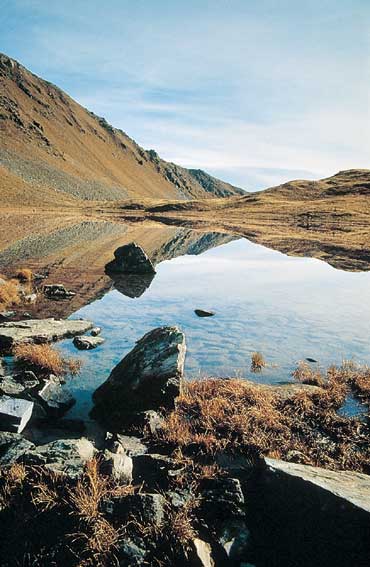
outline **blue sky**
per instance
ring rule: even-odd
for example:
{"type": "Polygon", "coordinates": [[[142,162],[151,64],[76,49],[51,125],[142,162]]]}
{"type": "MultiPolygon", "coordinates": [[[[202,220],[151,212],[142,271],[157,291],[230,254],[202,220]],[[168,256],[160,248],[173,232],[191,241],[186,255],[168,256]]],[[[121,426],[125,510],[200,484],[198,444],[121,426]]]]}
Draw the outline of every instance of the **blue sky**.
{"type": "Polygon", "coordinates": [[[35,73],[57,84],[79,102],[124,130],[145,148],[154,148],[164,158],[189,167],[201,167],[214,174],[248,189],[260,188],[298,177],[314,178],[330,175],[341,169],[370,166],[369,154],[370,146],[369,121],[370,3],[366,0],[143,0],[64,0],[0,0],[0,50],[17,59],[35,73]]]}

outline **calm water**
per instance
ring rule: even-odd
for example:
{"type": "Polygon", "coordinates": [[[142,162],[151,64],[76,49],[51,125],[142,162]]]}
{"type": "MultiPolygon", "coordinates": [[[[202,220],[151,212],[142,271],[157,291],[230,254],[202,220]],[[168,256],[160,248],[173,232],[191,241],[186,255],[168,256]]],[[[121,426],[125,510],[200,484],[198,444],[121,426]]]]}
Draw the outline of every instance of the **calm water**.
{"type": "Polygon", "coordinates": [[[224,376],[238,376],[269,383],[288,380],[298,361],[312,356],[323,367],[350,358],[363,363],[370,363],[369,333],[370,273],[352,273],[340,271],[316,259],[292,258],[242,239],[210,250],[199,256],[184,256],[157,265],[157,274],[149,287],[141,297],[132,299],[115,290],[75,313],[72,318],[82,317],[92,320],[103,329],[102,334],[107,343],[93,351],[79,353],[68,340],[59,347],[65,352],[79,356],[84,360],[82,375],[71,383],[78,402],[72,411],[73,415],[86,414],[91,404],[91,393],[108,376],[110,371],[134,345],[135,341],[152,328],[163,325],[177,325],[186,332],[188,349],[185,374],[190,377],[207,375],[224,376]],[[262,352],[270,366],[257,375],[250,372],[250,354],[257,350],[262,352]],[[209,318],[198,318],[194,312],[195,308],[215,310],[216,316],[209,318]]]}

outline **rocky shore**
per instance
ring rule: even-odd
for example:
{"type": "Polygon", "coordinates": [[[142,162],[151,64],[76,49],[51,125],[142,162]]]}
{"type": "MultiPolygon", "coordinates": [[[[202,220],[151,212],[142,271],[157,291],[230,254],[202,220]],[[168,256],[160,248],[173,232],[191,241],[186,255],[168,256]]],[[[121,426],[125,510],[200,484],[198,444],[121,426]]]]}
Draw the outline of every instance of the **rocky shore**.
{"type": "MultiPolygon", "coordinates": [[[[162,327],[147,333],[113,370],[108,378],[94,393],[93,417],[100,424],[80,435],[84,425],[60,419],[74,401],[69,399],[67,386],[53,376],[41,377],[24,368],[18,375],[7,376],[3,366],[0,381],[2,398],[32,403],[32,416],[21,433],[0,416],[4,431],[0,432],[0,538],[2,566],[17,565],[27,557],[26,565],[190,565],[195,567],[226,566],[254,567],[306,565],[366,566],[370,555],[370,476],[361,472],[324,469],[304,463],[305,454],[291,451],[288,462],[251,450],[252,440],[246,439],[245,449],[236,436],[233,444],[206,451],[204,432],[190,442],[182,441],[178,432],[178,443],[169,442],[168,427],[189,393],[184,377],[185,335],[177,327],[162,327]],[[40,424],[55,437],[47,443],[36,438],[35,426],[40,424]],[[47,524],[48,532],[40,544],[41,532],[47,524]]],[[[91,322],[46,320],[14,323],[0,326],[5,346],[15,342],[49,340],[84,332],[94,326],[91,322]]],[[[253,395],[266,396],[277,404],[288,404],[308,396],[324,396],[321,387],[298,385],[275,387],[252,385],[253,395]]],[[[196,423],[198,416],[195,408],[189,423],[196,423]]],[[[216,403],[215,393],[207,403],[216,403]]],[[[265,414],[266,425],[272,416],[265,414]]]]}

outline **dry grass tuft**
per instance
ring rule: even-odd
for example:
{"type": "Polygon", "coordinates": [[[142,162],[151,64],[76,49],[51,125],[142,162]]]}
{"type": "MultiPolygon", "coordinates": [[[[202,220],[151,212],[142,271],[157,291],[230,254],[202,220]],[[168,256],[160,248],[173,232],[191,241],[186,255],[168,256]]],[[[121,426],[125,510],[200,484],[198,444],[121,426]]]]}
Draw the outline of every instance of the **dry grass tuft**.
{"type": "Polygon", "coordinates": [[[73,358],[67,359],[62,357],[62,355],[52,346],[48,344],[20,344],[15,347],[13,353],[17,359],[27,363],[39,370],[52,373],[58,376],[69,374],[73,376],[77,375],[79,373],[81,366],[81,361],[73,358]]]}
{"type": "Polygon", "coordinates": [[[4,282],[6,283],[0,283],[0,309],[6,308],[10,306],[19,304],[21,300],[20,297],[19,282],[11,279],[4,282]]]}
{"type": "Polygon", "coordinates": [[[262,368],[266,367],[266,362],[261,352],[253,352],[251,356],[251,371],[254,372],[259,372],[263,369],[262,368]]]}
{"type": "Polygon", "coordinates": [[[306,361],[300,361],[296,369],[292,373],[293,378],[298,382],[302,384],[314,385],[316,386],[323,387],[325,382],[323,377],[321,373],[318,369],[314,370],[306,361]]]}
{"type": "Polygon", "coordinates": [[[31,270],[27,268],[20,268],[22,269],[18,269],[15,275],[15,278],[23,282],[31,282],[33,278],[33,274],[31,270]]]}
{"type": "Polygon", "coordinates": [[[108,492],[108,479],[100,474],[100,464],[97,459],[93,459],[86,464],[86,470],[84,476],[78,481],[76,486],[69,491],[69,499],[72,505],[74,512],[78,515],[89,521],[100,516],[99,507],[102,499],[108,492]]]}

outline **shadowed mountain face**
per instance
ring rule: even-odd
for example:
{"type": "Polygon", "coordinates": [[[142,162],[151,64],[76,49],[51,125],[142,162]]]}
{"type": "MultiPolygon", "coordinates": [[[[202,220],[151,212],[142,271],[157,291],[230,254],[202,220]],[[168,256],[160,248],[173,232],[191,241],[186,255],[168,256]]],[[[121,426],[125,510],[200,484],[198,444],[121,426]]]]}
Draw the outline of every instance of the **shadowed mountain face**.
{"type": "Polygon", "coordinates": [[[122,131],[113,127],[102,118],[95,115],[82,107],[56,86],[36,76],[12,59],[0,53],[0,186],[3,206],[44,206],[49,207],[76,206],[85,200],[94,201],[112,201],[135,198],[153,198],[188,199],[243,194],[242,190],[216,179],[201,171],[194,172],[163,160],[153,150],[145,151],[122,131]]]}
{"type": "Polygon", "coordinates": [[[122,293],[132,298],[141,296],[152,282],[154,276],[118,275],[113,277],[105,273],[105,267],[113,258],[115,250],[125,244],[136,242],[144,249],[154,264],[186,254],[200,254],[207,250],[235,239],[232,235],[214,232],[206,233],[185,228],[161,226],[151,223],[116,223],[91,220],[77,221],[75,217],[59,218],[57,222],[51,217],[34,218],[32,225],[18,215],[4,215],[0,217],[2,229],[0,233],[0,272],[10,276],[20,267],[26,266],[32,269],[34,273],[48,276],[40,284],[40,291],[43,284],[64,284],[67,289],[76,293],[75,297],[64,300],[49,300],[40,292],[36,303],[19,308],[19,314],[26,310],[33,316],[43,316],[66,317],[84,305],[102,296],[113,287],[122,293]],[[9,239],[14,224],[23,227],[23,233],[9,239]]]}

